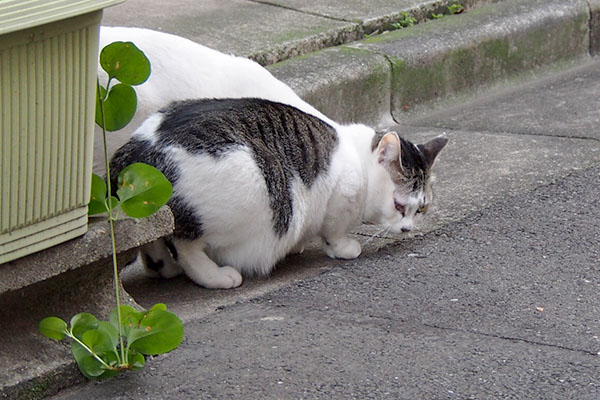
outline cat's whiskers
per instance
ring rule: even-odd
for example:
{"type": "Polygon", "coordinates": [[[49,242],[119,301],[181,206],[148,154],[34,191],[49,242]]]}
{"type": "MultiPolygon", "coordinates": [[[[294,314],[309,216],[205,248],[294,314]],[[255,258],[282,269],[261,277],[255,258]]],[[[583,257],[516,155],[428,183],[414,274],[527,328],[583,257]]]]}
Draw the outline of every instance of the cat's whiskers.
{"type": "Polygon", "coordinates": [[[362,246],[364,246],[370,242],[370,241],[383,232],[384,232],[382,236],[386,236],[389,232],[391,228],[392,227],[387,226],[383,226],[382,228],[377,231],[364,242],[363,241],[362,246]]]}

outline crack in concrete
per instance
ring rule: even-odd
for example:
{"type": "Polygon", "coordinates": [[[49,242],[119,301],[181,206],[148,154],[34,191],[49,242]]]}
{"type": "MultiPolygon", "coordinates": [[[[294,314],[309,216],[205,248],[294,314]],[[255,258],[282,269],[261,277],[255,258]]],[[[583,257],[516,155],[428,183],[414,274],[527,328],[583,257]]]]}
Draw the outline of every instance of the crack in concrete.
{"type": "MultiPolygon", "coordinates": [[[[530,345],[546,347],[589,355],[597,357],[600,354],[589,350],[571,347],[555,344],[542,342],[529,339],[476,331],[465,329],[447,327],[429,323],[415,321],[419,325],[426,327],[444,331],[465,333],[484,337],[497,339],[528,344],[530,345]]],[[[357,320],[357,315],[351,312],[340,310],[336,310],[334,319],[337,321],[351,324],[370,325],[369,320],[378,321],[388,321],[396,323],[407,323],[407,321],[389,316],[385,316],[369,314],[358,316],[360,320],[357,320]]],[[[310,312],[314,312],[322,316],[327,315],[327,320],[332,320],[331,309],[327,310],[319,309],[309,309],[298,307],[293,304],[283,306],[301,311],[305,310],[310,312]]],[[[278,307],[274,304],[264,304],[270,307],[278,307]]]]}
{"type": "Polygon", "coordinates": [[[596,353],[592,351],[588,350],[569,347],[555,344],[540,342],[534,340],[521,338],[502,335],[490,333],[480,332],[465,329],[453,328],[435,325],[436,324],[423,323],[424,326],[432,328],[437,329],[454,332],[458,332],[472,334],[480,336],[488,337],[515,342],[519,342],[533,345],[538,346],[549,347],[569,351],[581,353],[588,355],[596,356],[597,357],[600,353],[596,353]]]}
{"type": "Polygon", "coordinates": [[[247,1],[260,4],[272,6],[300,13],[324,18],[340,22],[354,23],[362,26],[362,22],[359,22],[345,19],[331,16],[322,14],[315,12],[307,11],[287,6],[273,2],[268,1],[264,0],[247,0],[247,1]]]}
{"type": "Polygon", "coordinates": [[[389,108],[389,112],[392,119],[395,123],[400,125],[400,121],[395,117],[394,112],[394,104],[393,106],[394,98],[393,89],[395,86],[394,81],[396,74],[394,74],[394,63],[389,55],[385,54],[377,53],[383,56],[389,65],[390,69],[390,83],[391,91],[390,89],[389,108]]]}
{"type": "Polygon", "coordinates": [[[487,135],[504,136],[508,137],[515,135],[535,137],[539,137],[561,139],[590,140],[600,142],[600,138],[591,137],[574,135],[568,135],[564,136],[540,133],[531,133],[514,131],[512,132],[483,131],[469,129],[449,127],[437,127],[425,126],[418,124],[412,124],[404,121],[398,125],[403,125],[408,127],[425,130],[432,130],[430,129],[467,133],[475,133],[487,135]]]}
{"type": "Polygon", "coordinates": [[[594,54],[593,46],[594,48],[593,37],[594,15],[592,7],[590,0],[586,0],[586,2],[588,9],[588,28],[589,32],[588,45],[588,51],[589,55],[593,56],[594,54]]]}

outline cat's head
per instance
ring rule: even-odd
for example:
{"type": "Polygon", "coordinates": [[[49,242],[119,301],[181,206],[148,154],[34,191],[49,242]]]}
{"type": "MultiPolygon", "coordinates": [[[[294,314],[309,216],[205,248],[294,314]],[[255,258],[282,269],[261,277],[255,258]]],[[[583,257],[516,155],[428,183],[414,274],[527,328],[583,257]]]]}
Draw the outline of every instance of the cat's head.
{"type": "Polygon", "coordinates": [[[413,228],[416,215],[425,214],[433,200],[432,183],[433,179],[431,171],[437,156],[449,140],[441,135],[423,144],[416,145],[402,138],[396,132],[378,133],[373,137],[372,148],[373,166],[369,172],[369,187],[364,218],[366,222],[382,225],[394,232],[408,232],[413,228]]]}

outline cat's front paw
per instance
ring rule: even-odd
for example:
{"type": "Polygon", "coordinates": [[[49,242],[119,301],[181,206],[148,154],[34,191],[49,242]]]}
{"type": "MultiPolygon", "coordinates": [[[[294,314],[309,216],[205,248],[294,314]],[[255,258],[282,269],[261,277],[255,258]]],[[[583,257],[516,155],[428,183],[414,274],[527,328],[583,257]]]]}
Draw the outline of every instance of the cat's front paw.
{"type": "Polygon", "coordinates": [[[242,283],[243,279],[241,275],[237,270],[232,267],[228,266],[224,266],[214,269],[210,274],[206,274],[200,282],[195,282],[203,286],[210,289],[229,289],[239,287],[242,283]]]}
{"type": "Polygon", "coordinates": [[[330,258],[351,259],[357,258],[361,253],[361,245],[356,239],[348,237],[342,238],[334,241],[332,240],[326,240],[324,245],[324,249],[326,253],[330,258]]]}

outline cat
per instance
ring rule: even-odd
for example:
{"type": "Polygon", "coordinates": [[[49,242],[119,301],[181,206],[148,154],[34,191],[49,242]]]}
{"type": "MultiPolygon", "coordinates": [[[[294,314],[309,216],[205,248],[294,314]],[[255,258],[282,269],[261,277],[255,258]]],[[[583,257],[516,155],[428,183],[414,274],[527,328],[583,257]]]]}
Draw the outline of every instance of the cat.
{"type": "Polygon", "coordinates": [[[433,199],[431,170],[437,156],[447,142],[446,137],[437,137],[423,144],[414,145],[394,132],[381,133],[361,124],[342,125],[318,117],[291,105],[258,98],[202,99],[175,102],[149,117],[134,133],[129,141],[116,152],[111,162],[114,178],[125,166],[135,162],[146,162],[161,170],[173,184],[174,192],[169,204],[175,218],[175,228],[172,238],[155,242],[142,248],[142,260],[146,268],[156,271],[166,278],[183,272],[196,283],[207,288],[233,288],[242,284],[242,275],[269,275],[276,263],[314,237],[321,237],[325,254],[332,258],[351,259],[359,256],[362,245],[348,233],[362,222],[387,226],[395,233],[412,230],[416,215],[426,212],[433,199]]]}
{"type": "MultiPolygon", "coordinates": [[[[330,122],[326,116],[304,101],[287,85],[274,77],[269,71],[252,60],[222,53],[179,36],[144,28],[102,26],[99,35],[100,49],[109,44],[116,41],[132,42],[146,54],[151,64],[151,75],[145,83],[135,87],[138,99],[137,111],[133,120],[124,128],[108,135],[108,149],[109,157],[130,138],[133,131],[148,117],[173,101],[203,98],[226,98],[259,97],[291,105],[303,111],[330,122]]],[[[104,157],[102,135],[98,127],[95,133],[94,171],[100,174],[104,173],[104,157]]],[[[105,86],[107,79],[106,74],[99,65],[98,74],[101,83],[105,86]]]]}

